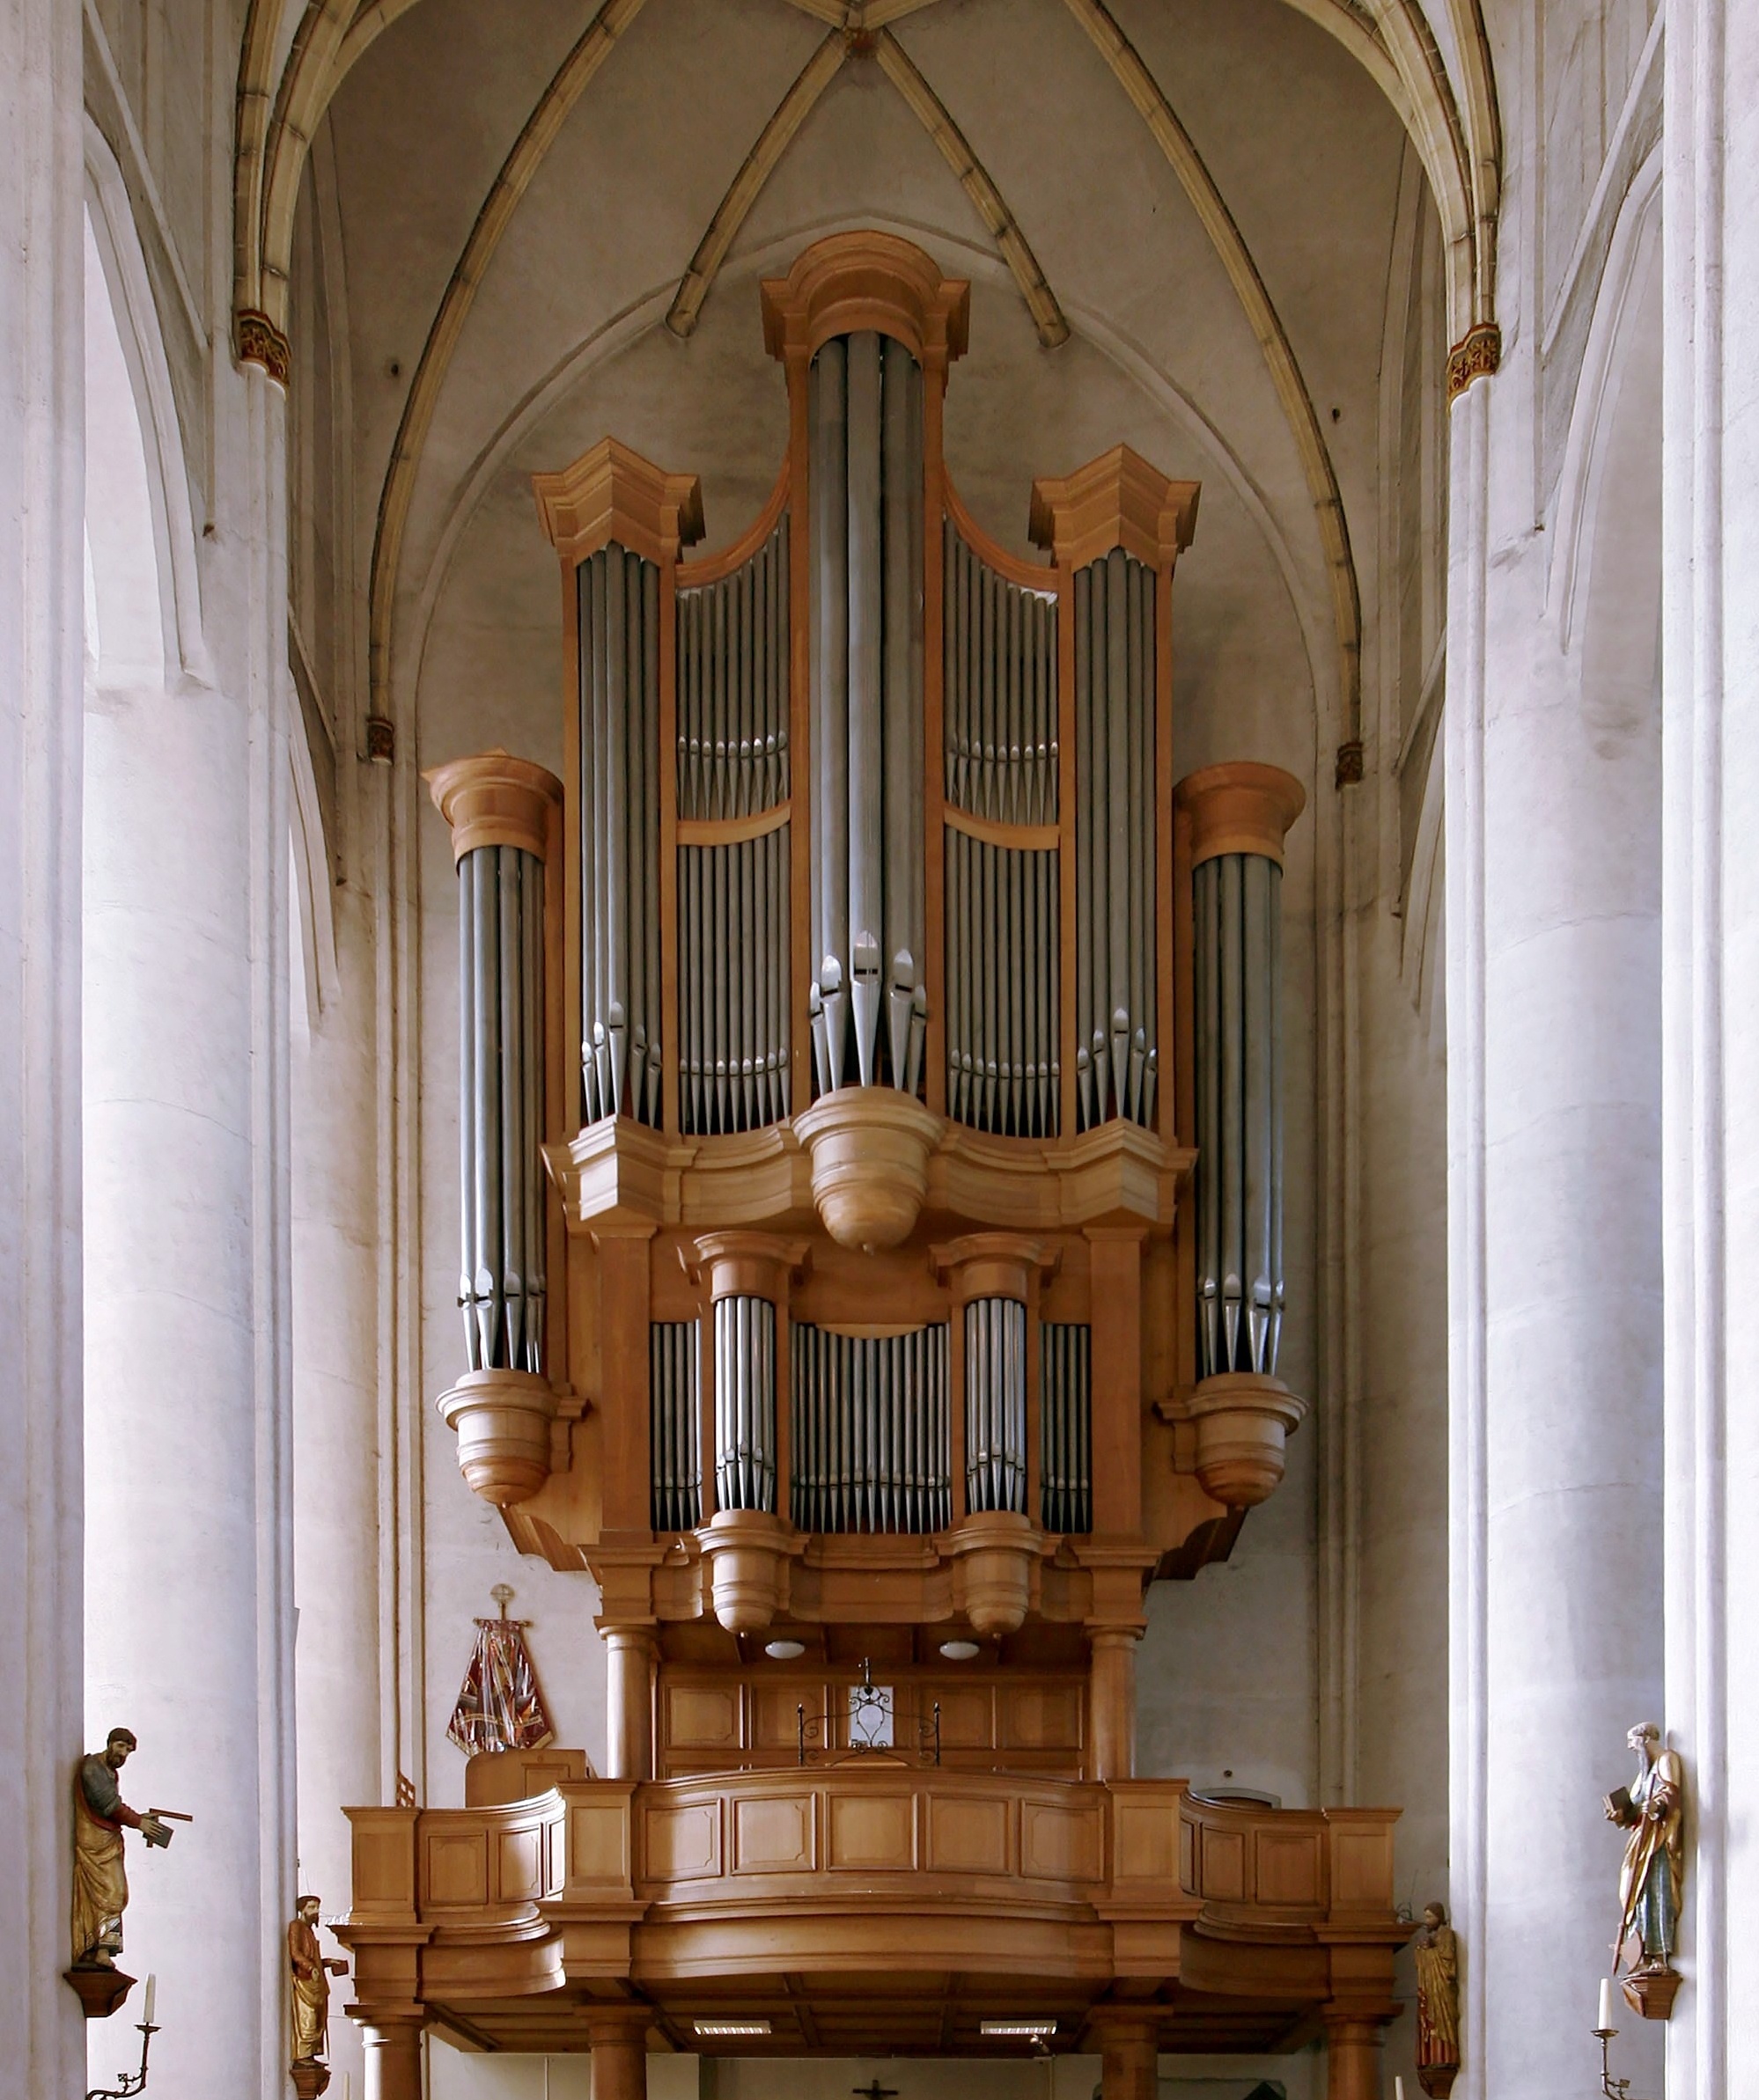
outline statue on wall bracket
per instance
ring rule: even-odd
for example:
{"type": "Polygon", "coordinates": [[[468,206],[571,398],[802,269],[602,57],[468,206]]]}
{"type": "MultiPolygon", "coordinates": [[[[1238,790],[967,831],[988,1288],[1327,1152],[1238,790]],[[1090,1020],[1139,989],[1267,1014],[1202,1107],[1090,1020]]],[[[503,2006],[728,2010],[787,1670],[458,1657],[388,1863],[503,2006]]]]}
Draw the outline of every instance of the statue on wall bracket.
{"type": "Polygon", "coordinates": [[[1628,1942],[1635,1942],[1635,1957],[1622,1982],[1625,2001],[1645,2018],[1667,2019],[1680,1980],[1673,1964],[1682,1900],[1684,1774],[1680,1754],[1665,1747],[1660,1728],[1645,1722],[1630,1729],[1626,1742],[1639,1761],[1634,1781],[1603,1797],[1606,1818],[1629,1832],[1619,1879],[1620,1918],[1613,1953],[1615,1968],[1628,1942]]]}
{"type": "Polygon", "coordinates": [[[1424,1930],[1414,1947],[1418,1995],[1417,2005],[1418,2032],[1417,2062],[1418,2082],[1430,2100],[1447,2100],[1461,2065],[1459,2023],[1459,1961],[1457,1939],[1442,1903],[1433,1901],[1424,1907],[1424,1930]]]}
{"type": "Polygon", "coordinates": [[[316,1932],[320,1905],[316,1897],[306,1893],[298,1898],[295,1916],[286,1930],[291,1978],[291,2074],[298,2100],[319,2100],[329,2082],[327,2041],[330,1977],[348,1974],[347,1962],[323,1957],[316,1932]]]}

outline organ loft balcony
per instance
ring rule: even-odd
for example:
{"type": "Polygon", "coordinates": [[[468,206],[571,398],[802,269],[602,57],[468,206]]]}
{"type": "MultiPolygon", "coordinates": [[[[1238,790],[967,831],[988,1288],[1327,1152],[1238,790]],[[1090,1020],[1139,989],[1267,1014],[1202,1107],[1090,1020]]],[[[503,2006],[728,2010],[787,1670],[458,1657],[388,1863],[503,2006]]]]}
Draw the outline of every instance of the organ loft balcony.
{"type": "Polygon", "coordinates": [[[1135,1669],[1145,1589],[1226,1557],[1252,1508],[1276,1491],[1306,1404],[1277,1377],[1284,1285],[1280,876],[1301,788],[1249,755],[1181,775],[1175,738],[1173,585],[1199,498],[1123,446],[1030,490],[1031,561],[987,537],[960,502],[941,444],[950,371],[966,346],[968,290],[904,240],[857,233],[820,241],[763,292],[762,327],[787,386],[791,438],[769,501],[744,533],[704,560],[699,483],[607,439],[535,485],[541,524],[559,559],[566,672],[563,777],[498,751],[452,760],[429,776],[458,867],[463,1372],[440,1399],[468,1487],[495,1503],[519,1549],[596,1581],[609,1674],[608,1767],[476,1759],[464,1810],[355,1811],[357,2001],[366,2022],[430,2023],[499,2048],[592,2047],[624,2079],[648,2043],[684,2048],[732,2022],[727,2045],[774,2052],[984,2050],[984,2021],[1036,2021],[1047,2047],[1104,2046],[1109,2088],[1156,2049],[1291,2046],[1324,2028],[1351,2094],[1392,2005],[1391,1810],[1292,1811],[1200,1801],[1180,1781],[1135,1776],[1135,1669]]]}

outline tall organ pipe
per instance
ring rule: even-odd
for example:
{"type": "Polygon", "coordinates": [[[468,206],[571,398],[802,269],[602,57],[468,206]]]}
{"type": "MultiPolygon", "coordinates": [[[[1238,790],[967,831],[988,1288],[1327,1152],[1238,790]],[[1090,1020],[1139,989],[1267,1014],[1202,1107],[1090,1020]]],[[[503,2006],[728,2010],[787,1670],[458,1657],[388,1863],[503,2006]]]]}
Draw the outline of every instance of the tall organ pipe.
{"type": "Polygon", "coordinates": [[[582,894],[582,1066],[584,1116],[588,1123],[620,1114],[655,1126],[659,1120],[662,1068],[660,935],[659,918],[659,570],[614,541],[579,564],[579,833],[582,894]]]}
{"type": "Polygon", "coordinates": [[[923,378],[904,345],[871,330],[826,341],[814,356],[810,378],[811,558],[814,585],[810,696],[817,773],[813,867],[814,1066],[818,1091],[887,1083],[914,1093],[919,1083],[926,1018],[922,768],[923,378]]]}
{"type": "Polygon", "coordinates": [[[1283,834],[1305,802],[1298,782],[1272,767],[1244,764],[1213,767],[1189,778],[1177,791],[1192,833],[1194,944],[1193,1073],[1198,1154],[1196,1172],[1198,1373],[1201,1379],[1233,1372],[1274,1378],[1285,1296],[1283,1254],[1284,1183],[1280,917],[1283,834]]]}
{"type": "Polygon", "coordinates": [[[450,762],[428,775],[435,801],[453,827],[459,900],[460,1304],[470,1371],[544,1372],[548,1204],[541,1155],[546,1120],[545,855],[561,785],[543,769],[499,753],[450,762]]]}

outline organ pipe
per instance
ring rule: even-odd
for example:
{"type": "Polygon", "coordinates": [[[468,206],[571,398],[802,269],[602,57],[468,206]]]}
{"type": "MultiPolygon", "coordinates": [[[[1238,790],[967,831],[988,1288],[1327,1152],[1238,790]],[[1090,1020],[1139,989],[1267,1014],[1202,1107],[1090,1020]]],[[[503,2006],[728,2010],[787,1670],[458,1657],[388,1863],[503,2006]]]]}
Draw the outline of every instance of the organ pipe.
{"type": "Polygon", "coordinates": [[[580,562],[578,569],[579,635],[579,833],[581,892],[582,1068],[585,1122],[623,1114],[650,1126],[659,1122],[663,1068],[659,811],[659,603],[658,565],[614,540],[580,562]]]}
{"type": "Polygon", "coordinates": [[[853,1084],[918,1090],[927,1019],[922,780],[923,598],[923,374],[906,345],[872,329],[827,341],[813,357],[809,383],[811,568],[814,591],[811,631],[811,722],[816,763],[812,900],[813,972],[811,1004],[816,1083],[821,1093],[853,1084]]]}
{"type": "Polygon", "coordinates": [[[1210,768],[1181,782],[1178,797],[1191,830],[1194,972],[1193,1070],[1198,1156],[1196,1172],[1198,1373],[1200,1380],[1233,1372],[1274,1378],[1285,1296],[1283,1250],[1284,1179],[1280,914],[1283,835],[1305,800],[1298,782],[1273,767],[1243,764],[1210,768]]]}

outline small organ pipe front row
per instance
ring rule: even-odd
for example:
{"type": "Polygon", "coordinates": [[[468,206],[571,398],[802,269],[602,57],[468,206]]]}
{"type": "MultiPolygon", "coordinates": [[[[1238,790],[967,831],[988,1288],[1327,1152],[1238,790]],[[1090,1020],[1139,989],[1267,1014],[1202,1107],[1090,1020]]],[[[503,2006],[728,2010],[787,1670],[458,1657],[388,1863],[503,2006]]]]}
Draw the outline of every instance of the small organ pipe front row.
{"type": "Polygon", "coordinates": [[[429,778],[453,833],[459,898],[462,1375],[443,1399],[470,1484],[498,1503],[522,1547],[598,1575],[632,1715],[673,1621],[710,1617],[738,1635],[783,1621],[966,1627],[998,1641],[1034,1619],[1078,1625],[1092,1650],[1094,1758],[1127,1759],[1129,1670],[1146,1582],[1226,1552],[1244,1511],[1274,1489],[1304,1405],[1275,1376],[1284,1314],[1280,886],[1284,837],[1304,799],[1290,775],[1248,761],[1177,775],[1171,586],[1199,496],[1122,446],[1031,493],[1032,560],[1002,547],[967,512],[947,474],[942,433],[950,368],[967,349],[968,290],[906,241],[855,233],[817,243],[762,293],[764,338],[786,375],[791,440],[770,499],[743,535],[704,559],[699,484],[607,440],[536,486],[542,525],[561,562],[567,667],[562,780],[499,752],[443,765],[429,778]]]}

